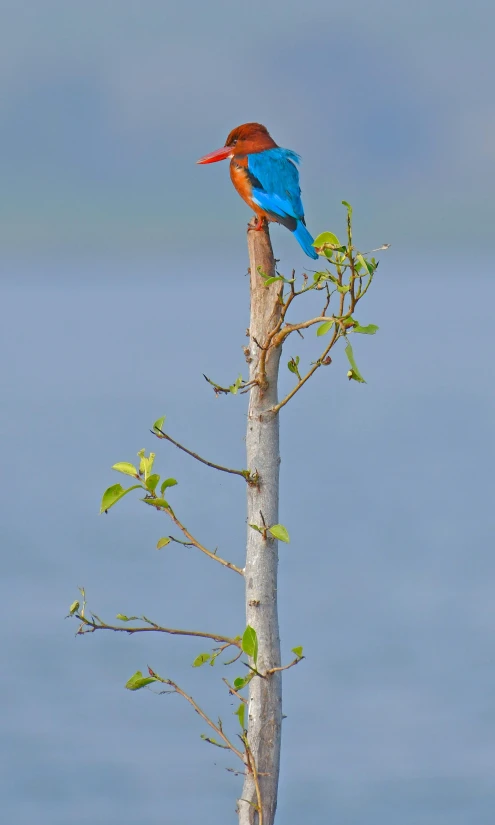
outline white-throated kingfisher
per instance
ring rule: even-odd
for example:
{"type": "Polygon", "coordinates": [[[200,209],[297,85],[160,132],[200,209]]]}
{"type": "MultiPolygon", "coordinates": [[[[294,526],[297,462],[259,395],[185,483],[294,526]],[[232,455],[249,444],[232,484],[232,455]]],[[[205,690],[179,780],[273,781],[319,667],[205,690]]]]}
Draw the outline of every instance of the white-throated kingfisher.
{"type": "Polygon", "coordinates": [[[233,129],[228,136],[225,146],[199,159],[197,163],[202,164],[211,163],[230,158],[230,175],[237,192],[254,211],[258,219],[256,230],[261,229],[265,220],[277,222],[285,226],[293,233],[304,252],[313,259],[317,259],[318,255],[312,245],[313,239],[306,227],[299,183],[299,173],[296,165],[301,158],[294,151],[277,146],[264,125],[257,123],[247,123],[233,129]]]}

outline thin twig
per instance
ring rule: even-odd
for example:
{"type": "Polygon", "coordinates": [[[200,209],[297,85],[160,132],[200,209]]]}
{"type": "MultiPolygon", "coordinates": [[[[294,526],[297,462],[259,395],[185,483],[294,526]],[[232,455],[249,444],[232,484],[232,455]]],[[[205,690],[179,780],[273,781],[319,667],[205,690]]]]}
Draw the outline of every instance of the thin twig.
{"type": "Polygon", "coordinates": [[[148,670],[151,676],[155,678],[156,680],[173,688],[173,690],[189,702],[194,709],[201,717],[216,733],[225,743],[226,747],[230,750],[245,764],[246,761],[244,756],[230,741],[223,732],[220,726],[215,724],[204,712],[197,704],[192,697],[185,693],[176,683],[169,679],[165,679],[157,675],[152,669],[148,667],[148,670]]]}
{"type": "Polygon", "coordinates": [[[192,536],[185,526],[184,526],[170,509],[164,508],[172,520],[181,531],[188,541],[191,544],[213,560],[238,573],[239,575],[244,576],[244,571],[232,563],[220,557],[206,548],[196,539],[192,536]]]}
{"type": "Polygon", "coordinates": [[[252,773],[256,791],[258,812],[258,825],[263,825],[263,815],[261,795],[258,774],[256,764],[246,736],[241,738],[243,740],[246,752],[247,764],[248,768],[252,773]]]}
{"type": "Polygon", "coordinates": [[[230,693],[234,695],[242,702],[246,705],[248,705],[248,700],[244,697],[230,684],[226,678],[222,677],[222,681],[225,683],[228,688],[230,693]]]}
{"type": "Polygon", "coordinates": [[[325,286],[326,287],[327,297],[325,305],[321,313],[321,317],[326,315],[326,310],[327,310],[330,303],[332,293],[331,293],[327,282],[325,286]]]}
{"type": "MultiPolygon", "coordinates": [[[[257,379],[253,379],[252,381],[247,382],[243,384],[242,389],[238,392],[241,394],[245,394],[250,391],[250,389],[254,386],[258,385],[258,381],[257,379]]],[[[249,477],[246,474],[245,478],[249,483],[249,477]]],[[[252,473],[251,476],[252,478],[252,473]]]]}
{"type": "Polygon", "coordinates": [[[271,412],[275,414],[290,401],[293,396],[301,389],[318,368],[322,366],[329,352],[340,336],[340,329],[336,326],[334,333],[330,342],[323,352],[319,359],[314,363],[310,369],[289,393],[279,402],[271,408],[271,412]]]}
{"type": "Polygon", "coordinates": [[[273,673],[290,669],[291,668],[296,665],[306,657],[300,656],[295,659],[290,663],[288,665],[271,668],[267,670],[265,675],[273,674],[273,673]]]}
{"type": "Polygon", "coordinates": [[[292,290],[292,289],[283,305],[280,317],[274,328],[269,332],[265,343],[261,348],[260,357],[258,367],[258,372],[260,377],[258,383],[261,388],[266,384],[266,359],[273,340],[281,328],[290,305],[298,293],[292,290]]]}
{"type": "Polygon", "coordinates": [[[226,473],[242,476],[246,481],[250,479],[250,474],[248,470],[239,470],[225,467],[209,461],[203,458],[196,453],[190,450],[178,442],[160,429],[156,428],[150,431],[158,438],[164,439],[170,442],[183,451],[200,462],[210,467],[226,473]]]}
{"type": "Polygon", "coordinates": [[[268,347],[261,345],[257,339],[253,335],[253,340],[260,350],[267,350],[268,348],[268,347]]]}
{"type": "Polygon", "coordinates": [[[241,656],[243,652],[241,648],[239,653],[232,659],[223,663],[226,665],[229,665],[235,663],[241,656]]]}
{"type": "Polygon", "coordinates": [[[80,635],[98,630],[110,630],[116,632],[123,632],[129,634],[151,632],[159,632],[174,635],[206,638],[218,642],[225,643],[226,647],[233,646],[240,648],[240,641],[220,634],[213,634],[205,632],[164,627],[154,623],[144,617],[139,617],[139,620],[147,622],[151,626],[143,627],[131,627],[110,625],[99,619],[95,622],[96,617],[91,620],[76,613],[75,615],[82,623],[81,627],[76,635],[80,635]],[[87,626],[87,630],[82,630],[82,625],[87,626]]]}
{"type": "Polygon", "coordinates": [[[217,384],[206,376],[204,373],[203,376],[208,383],[213,387],[216,395],[221,394],[231,394],[230,387],[226,388],[221,386],[217,384]]]}

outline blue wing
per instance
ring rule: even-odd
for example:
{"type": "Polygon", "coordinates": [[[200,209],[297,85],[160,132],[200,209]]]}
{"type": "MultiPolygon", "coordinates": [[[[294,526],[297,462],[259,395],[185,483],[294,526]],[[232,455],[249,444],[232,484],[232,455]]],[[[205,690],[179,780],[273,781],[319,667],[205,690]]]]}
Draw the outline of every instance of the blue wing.
{"type": "Polygon", "coordinates": [[[299,175],[296,165],[299,161],[299,156],[293,151],[277,147],[248,155],[248,170],[251,180],[253,201],[277,220],[285,225],[292,231],[296,230],[297,221],[304,221],[304,211],[300,196],[299,175]]]}

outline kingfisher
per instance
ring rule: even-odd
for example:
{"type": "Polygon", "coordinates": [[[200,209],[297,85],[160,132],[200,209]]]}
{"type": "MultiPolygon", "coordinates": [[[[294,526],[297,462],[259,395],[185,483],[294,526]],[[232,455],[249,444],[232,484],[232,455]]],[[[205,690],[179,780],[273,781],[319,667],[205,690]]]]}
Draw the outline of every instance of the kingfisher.
{"type": "Polygon", "coordinates": [[[277,145],[264,125],[252,122],[241,125],[233,129],[228,136],[224,146],[198,159],[197,164],[207,164],[230,158],[230,174],[233,185],[241,197],[253,210],[257,218],[257,222],[253,229],[257,231],[262,229],[265,221],[270,221],[282,224],[292,232],[303,250],[308,256],[316,260],[318,256],[313,246],[313,239],[306,227],[300,189],[297,165],[300,161],[299,155],[292,150],[283,148],[277,145]]]}

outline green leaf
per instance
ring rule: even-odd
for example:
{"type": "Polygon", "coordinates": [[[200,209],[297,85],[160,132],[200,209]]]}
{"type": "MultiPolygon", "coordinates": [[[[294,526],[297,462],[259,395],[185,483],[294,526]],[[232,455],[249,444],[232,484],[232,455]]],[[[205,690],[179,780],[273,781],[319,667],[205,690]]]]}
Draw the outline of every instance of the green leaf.
{"type": "Polygon", "coordinates": [[[111,469],[115,470],[124,474],[132,476],[139,479],[138,469],[131,463],[127,462],[119,462],[114,464],[111,469]]]}
{"type": "Polygon", "coordinates": [[[250,671],[246,677],[237,677],[234,681],[234,686],[237,691],[241,690],[254,678],[255,674],[253,671],[250,671]]]}
{"type": "Polygon", "coordinates": [[[163,498],[164,491],[169,487],[175,486],[178,482],[173,478],[168,478],[163,481],[161,485],[160,490],[160,491],[163,498]]]}
{"type": "Polygon", "coordinates": [[[253,529],[260,533],[263,533],[263,529],[257,525],[252,523],[250,523],[249,526],[253,529]]]}
{"type": "Polygon", "coordinates": [[[277,281],[281,281],[286,280],[279,276],[270,276],[264,280],[264,286],[267,287],[273,283],[277,281]]]}
{"type": "Polygon", "coordinates": [[[139,619],[139,617],[135,616],[128,617],[124,614],[119,613],[119,614],[115,615],[118,620],[126,622],[139,619]]]}
{"type": "Polygon", "coordinates": [[[153,677],[143,677],[142,671],[137,671],[127,682],[125,685],[125,688],[133,691],[138,690],[158,680],[153,677]]]}
{"type": "Polygon", "coordinates": [[[138,452],[138,456],[140,457],[140,465],[139,470],[140,474],[144,474],[145,482],[151,474],[153,466],[154,461],[156,456],[152,451],[147,458],[145,455],[145,451],[144,449],[138,452]]]}
{"type": "Polygon", "coordinates": [[[349,284],[341,285],[338,284],[337,286],[337,290],[342,294],[346,294],[350,290],[350,286],[349,284]]]}
{"type": "Polygon", "coordinates": [[[355,380],[360,383],[366,383],[366,382],[360,373],[354,358],[352,347],[350,343],[348,343],[345,349],[345,352],[351,366],[351,370],[347,373],[349,378],[355,380]]]}
{"type": "Polygon", "coordinates": [[[324,232],[317,236],[312,245],[314,247],[323,247],[326,243],[333,247],[340,247],[341,245],[339,240],[336,235],[328,231],[324,232]]]}
{"type": "Polygon", "coordinates": [[[317,332],[317,337],[320,337],[324,335],[330,330],[334,323],[333,319],[328,321],[323,323],[318,327],[317,332]]]}
{"type": "Polygon", "coordinates": [[[230,392],[235,395],[238,391],[241,386],[243,381],[242,376],[240,373],[239,375],[234,383],[235,384],[230,385],[229,388],[230,392]]]}
{"type": "Polygon", "coordinates": [[[299,373],[298,366],[300,361],[300,357],[296,356],[295,358],[291,358],[287,365],[289,370],[290,371],[294,374],[296,374],[299,378],[299,373]]]}
{"type": "Polygon", "coordinates": [[[156,549],[161,549],[166,546],[172,541],[169,537],[163,537],[161,538],[160,538],[157,544],[156,549]]]}
{"type": "Polygon", "coordinates": [[[248,625],[245,630],[242,638],[241,645],[243,652],[253,658],[255,666],[257,665],[258,649],[258,641],[256,631],[252,627],[248,625]]]}
{"type": "Polygon", "coordinates": [[[245,704],[241,701],[240,704],[237,710],[234,714],[238,717],[240,725],[242,730],[245,730],[245,704]]]}
{"type": "Polygon", "coordinates": [[[78,611],[80,607],[80,602],[76,599],[71,605],[69,609],[69,615],[72,615],[78,611]]]}
{"type": "Polygon", "coordinates": [[[361,273],[361,269],[364,269],[366,274],[373,275],[377,267],[377,264],[375,260],[367,261],[361,253],[356,254],[356,263],[361,266],[359,270],[361,273]]]}
{"type": "Polygon", "coordinates": [[[347,209],[349,216],[351,217],[353,212],[353,208],[352,207],[347,201],[343,200],[342,203],[347,209]]]}
{"type": "Polygon", "coordinates": [[[358,333],[371,335],[376,333],[379,328],[376,324],[369,324],[366,326],[361,326],[360,324],[356,324],[353,328],[353,332],[357,332],[358,333]]]}
{"type": "Polygon", "coordinates": [[[194,667],[200,667],[208,661],[210,660],[211,656],[209,653],[200,653],[195,659],[192,665],[194,667]]]}
{"type": "Polygon", "coordinates": [[[271,533],[273,537],[283,542],[287,543],[291,542],[290,541],[289,535],[287,530],[282,524],[277,524],[270,527],[268,531],[271,533]]]}
{"type": "Polygon", "coordinates": [[[302,658],[303,654],[303,646],[293,647],[292,651],[296,656],[298,658],[302,658]]]}
{"type": "Polygon", "coordinates": [[[150,492],[154,492],[157,485],[161,477],[157,474],[151,474],[147,479],[145,483],[147,488],[150,492]]]}
{"type": "Polygon", "coordinates": [[[140,499],[149,505],[153,506],[156,508],[163,508],[171,510],[170,506],[167,501],[162,498],[143,498],[145,499],[140,499]]]}
{"type": "Polygon", "coordinates": [[[136,489],[143,489],[142,485],[135,485],[124,490],[120,484],[115,484],[108,488],[103,495],[100,510],[100,514],[107,511],[119,500],[130,491],[136,489]]]}
{"type": "Polygon", "coordinates": [[[369,272],[367,264],[362,254],[358,253],[355,257],[356,264],[355,265],[355,269],[359,272],[361,272],[361,270],[364,270],[364,274],[369,272]]]}
{"type": "Polygon", "coordinates": [[[153,430],[163,430],[163,426],[166,416],[162,416],[161,418],[157,419],[154,423],[152,427],[153,430]]]}

